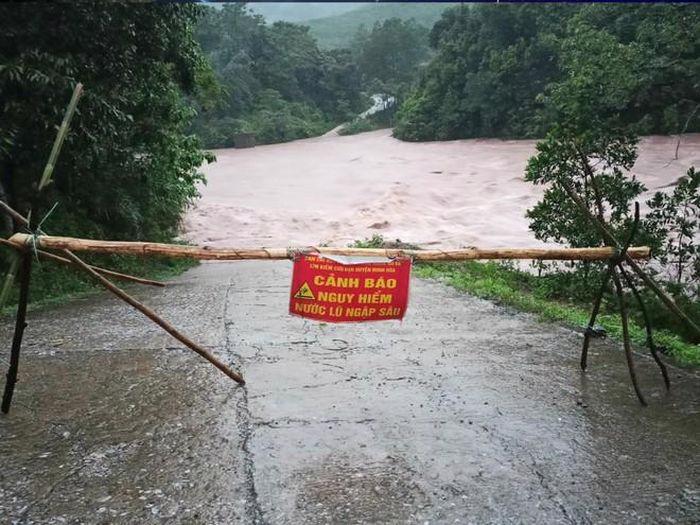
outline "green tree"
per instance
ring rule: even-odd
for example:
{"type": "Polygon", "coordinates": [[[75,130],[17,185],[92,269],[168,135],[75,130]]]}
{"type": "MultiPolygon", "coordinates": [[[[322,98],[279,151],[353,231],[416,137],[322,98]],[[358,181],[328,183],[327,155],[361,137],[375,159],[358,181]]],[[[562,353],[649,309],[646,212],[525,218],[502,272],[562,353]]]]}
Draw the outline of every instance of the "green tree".
{"type": "MultiPolygon", "coordinates": [[[[591,96],[604,96],[607,115],[637,133],[678,133],[700,129],[700,7],[691,4],[589,5],[482,5],[454,8],[445,12],[431,32],[430,41],[436,53],[420,83],[400,110],[395,135],[406,140],[437,140],[477,137],[541,137],[552,126],[561,122],[556,110],[561,106],[548,99],[558,91],[561,96],[572,87],[569,72],[571,64],[579,60],[584,64],[599,66],[611,71],[619,67],[626,77],[606,86],[583,85],[591,96]],[[605,53],[606,61],[598,60],[600,53],[605,53]],[[636,66],[632,69],[627,67],[630,61],[636,66]]],[[[577,79],[585,84],[585,76],[577,79]]]]}
{"type": "Polygon", "coordinates": [[[196,183],[203,179],[197,170],[205,159],[195,138],[184,133],[194,113],[186,97],[198,97],[200,81],[210,73],[194,36],[194,25],[200,8],[186,4],[150,5],[114,4],[98,7],[89,3],[4,5],[0,9],[0,121],[2,184],[12,206],[24,212],[35,199],[35,186],[51,148],[56,130],[75,83],[82,82],[86,88],[54,174],[55,183],[43,192],[33,212],[45,211],[55,202],[60,203],[47,228],[67,234],[83,234],[117,238],[165,240],[175,234],[182,212],[197,194],[196,183]]]}
{"type": "Polygon", "coordinates": [[[254,133],[259,142],[279,142],[320,134],[353,115],[362,109],[359,72],[347,50],[321,51],[305,26],[282,22],[266,25],[263,18],[250,12],[244,4],[226,4],[222,9],[208,8],[197,29],[197,38],[211,61],[221,88],[221,95],[216,103],[202,108],[193,128],[209,147],[231,146],[234,134],[242,132],[254,133]]]}
{"type": "Polygon", "coordinates": [[[638,134],[665,133],[700,130],[700,116],[697,111],[700,101],[700,7],[692,4],[643,4],[633,5],[598,4],[584,6],[576,18],[583,24],[609,33],[623,46],[633,46],[644,58],[638,61],[636,73],[638,84],[620,115],[624,122],[635,127],[638,134]]]}
{"type": "Polygon", "coordinates": [[[526,172],[526,180],[535,184],[546,185],[544,196],[526,215],[530,220],[530,228],[538,239],[568,244],[574,247],[597,246],[604,242],[586,215],[575,206],[568,196],[566,188],[571,187],[582,197],[592,213],[606,221],[617,234],[622,234],[629,225],[629,213],[631,202],[646,189],[640,182],[626,174],[636,159],[636,140],[633,136],[610,133],[605,130],[588,133],[575,133],[571,128],[555,127],[544,140],[537,143],[537,154],[529,160],[526,172]]]}
{"type": "Polygon", "coordinates": [[[576,6],[564,5],[479,5],[470,7],[462,6],[446,11],[430,32],[430,42],[436,53],[416,89],[409,97],[399,112],[395,135],[406,140],[440,140],[486,136],[513,137],[532,136],[543,131],[534,124],[535,111],[539,105],[535,97],[559,74],[557,57],[552,48],[552,41],[547,35],[563,33],[567,19],[576,6]]]}
{"type": "Polygon", "coordinates": [[[688,281],[694,289],[691,294],[697,297],[700,292],[700,247],[696,239],[700,230],[700,173],[691,167],[685,176],[680,179],[671,193],[657,192],[648,203],[650,211],[646,218],[647,228],[661,240],[661,249],[656,257],[665,266],[671,269],[673,279],[678,286],[688,281]]]}
{"type": "MultiPolygon", "coordinates": [[[[607,224],[617,238],[624,239],[631,223],[630,212],[632,201],[646,189],[629,172],[636,160],[637,137],[618,118],[629,97],[638,87],[635,72],[638,66],[639,55],[633,45],[621,47],[618,41],[606,33],[581,24],[575,27],[561,50],[559,61],[563,79],[546,87],[544,99],[548,111],[557,122],[537,145],[537,154],[528,161],[526,180],[535,184],[546,185],[543,198],[526,214],[530,220],[530,228],[538,239],[568,244],[575,247],[594,246],[605,244],[586,213],[582,212],[569,198],[567,189],[571,188],[580,195],[591,213],[607,224]]],[[[590,292],[589,279],[590,263],[576,265],[584,269],[578,284],[582,290],[590,292]]]]}
{"type": "Polygon", "coordinates": [[[381,82],[391,94],[396,94],[400,88],[415,79],[418,67],[428,56],[429,50],[427,40],[428,30],[413,20],[402,20],[398,18],[392,18],[381,22],[376,22],[371,31],[368,31],[362,26],[355,37],[354,48],[359,68],[367,84],[376,81],[381,82]]]}

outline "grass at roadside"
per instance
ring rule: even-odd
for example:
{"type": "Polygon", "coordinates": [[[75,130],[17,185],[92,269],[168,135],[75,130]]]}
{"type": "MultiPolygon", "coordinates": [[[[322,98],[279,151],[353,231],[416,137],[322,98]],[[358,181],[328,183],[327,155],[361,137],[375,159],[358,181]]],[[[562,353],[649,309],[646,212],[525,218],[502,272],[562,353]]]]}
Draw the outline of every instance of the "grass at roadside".
{"type": "MultiPolygon", "coordinates": [[[[556,321],[583,328],[588,324],[591,304],[577,304],[555,300],[540,291],[536,285],[537,276],[496,263],[483,263],[472,261],[462,263],[445,263],[417,264],[413,273],[421,277],[439,279],[456,288],[482,298],[489,299],[528,312],[536,314],[543,320],[556,321]]],[[[656,345],[664,347],[680,364],[700,366],[700,345],[688,343],[676,335],[666,330],[654,330],[656,345]]],[[[596,322],[605,328],[610,336],[621,340],[622,329],[618,315],[603,311],[596,322]]],[[[635,344],[641,346],[645,344],[646,336],[644,328],[631,321],[630,326],[631,338],[635,344]]]]}
{"type": "MultiPolygon", "coordinates": [[[[62,304],[69,300],[85,296],[103,289],[79,270],[48,261],[42,260],[34,263],[30,285],[30,309],[55,304],[62,304]]],[[[165,280],[173,277],[196,265],[196,261],[185,259],[157,258],[151,257],[147,258],[130,256],[110,256],[102,257],[84,258],[87,262],[113,270],[136,276],[159,280],[165,280]]],[[[16,306],[17,294],[16,285],[5,306],[0,309],[0,316],[13,315],[16,306]]],[[[125,285],[124,281],[115,281],[120,287],[125,285]]]]}

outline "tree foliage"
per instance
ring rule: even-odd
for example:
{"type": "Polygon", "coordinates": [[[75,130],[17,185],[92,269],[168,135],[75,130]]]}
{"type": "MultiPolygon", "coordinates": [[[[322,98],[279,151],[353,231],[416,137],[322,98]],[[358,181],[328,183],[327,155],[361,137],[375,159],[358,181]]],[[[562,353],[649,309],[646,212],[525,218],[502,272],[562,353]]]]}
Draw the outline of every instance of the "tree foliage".
{"type": "Polygon", "coordinates": [[[282,22],[266,25],[263,18],[250,12],[244,4],[226,4],[222,9],[208,8],[197,29],[197,37],[210,60],[222,89],[221,95],[201,110],[195,129],[209,147],[230,146],[235,134],[243,132],[255,133],[259,142],[279,142],[319,134],[363,109],[363,100],[360,94],[360,76],[348,50],[321,51],[305,26],[282,22]]]}
{"type": "Polygon", "coordinates": [[[46,228],[59,223],[62,234],[85,234],[115,238],[167,239],[175,233],[183,210],[196,195],[196,183],[203,179],[197,170],[205,159],[195,138],[184,133],[194,113],[184,96],[197,97],[209,73],[207,64],[194,37],[194,25],[200,8],[186,4],[150,5],[111,4],[98,8],[88,3],[64,4],[25,4],[0,6],[0,160],[2,168],[2,184],[11,204],[23,212],[33,203],[35,213],[46,210],[55,202],[60,203],[46,228]],[[40,176],[72,89],[78,81],[86,87],[54,173],[55,182],[36,200],[35,185],[40,176]]]}
{"type": "Polygon", "coordinates": [[[532,122],[537,104],[536,98],[557,71],[556,55],[552,51],[552,44],[544,35],[562,33],[566,17],[573,8],[568,5],[480,5],[468,7],[463,6],[446,11],[430,32],[430,42],[436,53],[418,87],[401,109],[395,134],[400,138],[408,140],[442,140],[456,138],[494,136],[527,136],[531,134],[532,122]]]}
{"type": "Polygon", "coordinates": [[[700,229],[700,172],[690,167],[685,177],[681,178],[670,193],[657,192],[648,204],[650,211],[646,218],[647,227],[662,243],[659,255],[660,262],[671,269],[673,279],[678,286],[688,282],[695,298],[700,294],[700,248],[698,236],[700,229]]]}
{"type": "MultiPolygon", "coordinates": [[[[604,4],[559,4],[555,5],[481,5],[450,9],[435,25],[429,38],[437,53],[419,85],[403,106],[395,133],[400,138],[408,140],[438,140],[489,136],[518,138],[540,136],[562,119],[558,112],[569,93],[580,98],[574,102],[590,106],[603,98],[607,115],[598,110],[593,113],[633,127],[637,133],[670,133],[700,128],[700,117],[692,112],[700,103],[700,8],[685,4],[608,5],[604,4]],[[593,78],[606,80],[608,84],[598,85],[586,77],[586,71],[593,78]],[[571,78],[572,68],[578,72],[575,81],[571,78]],[[617,69],[624,75],[615,79],[617,69]]],[[[576,114],[585,119],[585,112],[576,110],[576,114]]]]}
{"type": "Polygon", "coordinates": [[[558,126],[550,132],[546,139],[537,144],[537,155],[529,160],[526,173],[526,180],[533,183],[546,185],[543,198],[526,214],[530,220],[530,228],[538,239],[568,244],[575,247],[595,246],[604,244],[600,235],[590,222],[590,218],[573,204],[566,191],[567,186],[573,188],[583,199],[592,214],[606,221],[614,232],[624,239],[624,231],[629,225],[630,203],[646,188],[638,181],[625,175],[636,159],[636,138],[629,136],[612,134],[607,132],[575,135],[558,126]]]}
{"type": "Polygon", "coordinates": [[[397,95],[415,79],[418,68],[428,56],[428,30],[412,19],[404,20],[397,18],[392,18],[380,22],[376,22],[372,29],[368,30],[363,26],[358,30],[353,42],[353,51],[357,59],[357,63],[365,83],[378,85],[375,90],[397,95]]]}

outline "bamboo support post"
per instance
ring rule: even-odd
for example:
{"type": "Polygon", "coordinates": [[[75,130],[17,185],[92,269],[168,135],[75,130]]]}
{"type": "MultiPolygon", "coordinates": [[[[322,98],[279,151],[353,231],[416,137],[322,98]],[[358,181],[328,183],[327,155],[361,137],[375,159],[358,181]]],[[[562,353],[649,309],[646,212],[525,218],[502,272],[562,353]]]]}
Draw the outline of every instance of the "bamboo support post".
{"type": "Polygon", "coordinates": [[[625,301],[623,289],[616,268],[614,268],[611,276],[614,284],[618,298],[623,336],[623,344],[628,368],[633,387],[640,402],[644,407],[648,405],[639,387],[634,364],[630,339],[628,320],[628,313],[625,301]]]}
{"type": "Polygon", "coordinates": [[[1,409],[6,415],[9,411],[18,375],[20,352],[24,331],[27,325],[26,320],[26,314],[29,295],[29,287],[31,275],[32,255],[27,249],[21,256],[19,285],[20,283],[20,292],[16,316],[15,328],[12,342],[10,358],[10,363],[6,377],[6,381],[2,401],[1,409]]]}
{"type": "Polygon", "coordinates": [[[587,364],[588,350],[590,345],[590,341],[602,301],[603,296],[608,285],[610,279],[614,270],[615,265],[612,263],[608,265],[607,271],[602,281],[595,299],[589,322],[584,332],[584,339],[582,347],[580,362],[580,367],[584,372],[587,368],[587,364]]]}
{"type": "MultiPolygon", "coordinates": [[[[94,270],[102,275],[112,277],[117,279],[140,284],[159,287],[164,287],[167,285],[160,281],[141,278],[118,272],[92,265],[88,265],[94,270]]],[[[42,250],[37,250],[38,256],[45,259],[73,267],[76,265],[70,260],[42,250]]],[[[0,244],[7,246],[14,249],[17,249],[17,245],[5,239],[0,239],[0,244]]]]}
{"type": "Polygon", "coordinates": [[[642,313],[646,332],[646,342],[652,356],[657,365],[660,369],[664,382],[666,390],[670,390],[670,380],[666,366],[660,358],[658,354],[656,346],[654,342],[651,322],[647,308],[645,303],[633,281],[621,264],[618,268],[623,278],[632,292],[642,313]]]}
{"type": "MultiPolygon", "coordinates": [[[[672,312],[688,326],[700,338],[700,327],[695,323],[677,306],[672,298],[665,292],[660,287],[635,261],[630,249],[623,259],[630,267],[667,307],[672,312]]],[[[577,205],[588,217],[601,234],[606,241],[614,246],[619,247],[619,243],[606,226],[593,215],[581,198],[573,189],[570,185],[564,184],[564,189],[570,197],[577,205]]]]}
{"type": "Polygon", "coordinates": [[[79,267],[90,275],[108,290],[127,303],[138,310],[162,328],[172,336],[179,341],[208,361],[229,377],[241,385],[246,384],[241,375],[232,370],[215,356],[180,332],[172,325],[157,315],[154,311],[125,292],[98,273],[67,249],[64,253],[79,267]]]}
{"type": "MultiPolygon", "coordinates": [[[[20,284],[20,289],[15,330],[13,337],[10,362],[3,396],[1,409],[3,413],[8,413],[10,407],[19,368],[19,357],[24,329],[26,325],[26,312],[29,293],[29,284],[31,276],[32,255],[25,246],[22,256],[20,284]]],[[[74,114],[84,86],[79,82],[74,88],[72,96],[57,134],[47,163],[37,188],[38,193],[50,182],[54,167],[69,129],[70,122],[74,114]]],[[[2,208],[20,223],[30,228],[29,221],[1,200],[2,208]]]]}
{"type": "MultiPolygon", "coordinates": [[[[40,235],[35,237],[31,235],[18,233],[12,236],[9,241],[21,247],[35,241],[38,247],[54,250],[69,250],[78,252],[109,253],[140,255],[154,255],[205,260],[269,260],[292,259],[299,253],[326,255],[376,257],[410,257],[419,261],[460,261],[486,259],[580,260],[587,261],[612,259],[618,254],[614,247],[574,248],[498,248],[492,249],[470,248],[454,250],[414,250],[325,247],[314,247],[294,249],[280,248],[216,248],[144,242],[109,241],[40,235]]],[[[632,258],[645,259],[650,256],[650,249],[646,247],[634,247],[629,249],[628,255],[632,258]]]]}
{"type": "Polygon", "coordinates": [[[603,296],[617,264],[622,271],[621,262],[629,250],[638,229],[640,218],[640,210],[639,203],[635,201],[635,206],[634,221],[624,245],[615,259],[610,261],[608,265],[607,271],[603,278],[599,291],[596,297],[589,322],[584,334],[584,340],[582,348],[580,363],[581,369],[585,371],[587,368],[587,356],[591,337],[597,316],[599,312],[603,296]]]}

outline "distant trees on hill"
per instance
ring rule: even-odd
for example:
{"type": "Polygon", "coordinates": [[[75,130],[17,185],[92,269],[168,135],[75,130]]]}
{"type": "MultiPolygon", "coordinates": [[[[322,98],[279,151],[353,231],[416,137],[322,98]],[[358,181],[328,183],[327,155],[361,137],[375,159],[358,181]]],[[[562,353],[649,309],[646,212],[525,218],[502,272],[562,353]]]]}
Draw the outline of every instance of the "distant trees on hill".
{"type": "Polygon", "coordinates": [[[370,30],[362,25],[356,34],[352,44],[352,49],[367,89],[399,96],[417,77],[418,67],[429,57],[428,36],[429,31],[412,19],[404,20],[393,18],[375,24],[370,30]]]}
{"type": "MultiPolygon", "coordinates": [[[[449,9],[431,30],[430,41],[436,55],[425,71],[417,88],[403,105],[395,132],[398,137],[407,140],[438,140],[486,136],[516,138],[542,136],[553,123],[560,120],[563,99],[574,93],[600,105],[595,114],[606,112],[608,116],[633,127],[636,133],[670,133],[700,129],[700,112],[693,113],[700,100],[700,9],[692,4],[590,5],[559,4],[555,5],[482,5],[449,9]],[[585,79],[594,77],[603,83],[595,85],[585,79]],[[601,67],[605,74],[587,74],[601,67]]],[[[569,104],[583,102],[570,99],[569,104]]]]}
{"type": "Polygon", "coordinates": [[[201,106],[194,129],[209,147],[232,146],[232,136],[241,132],[255,133],[258,142],[277,142],[312,136],[320,134],[364,109],[365,102],[360,93],[360,73],[348,50],[321,51],[305,26],[282,22],[266,25],[263,18],[250,12],[244,4],[227,4],[221,9],[208,9],[198,25],[197,37],[210,60],[220,86],[220,94],[201,106]]]}

